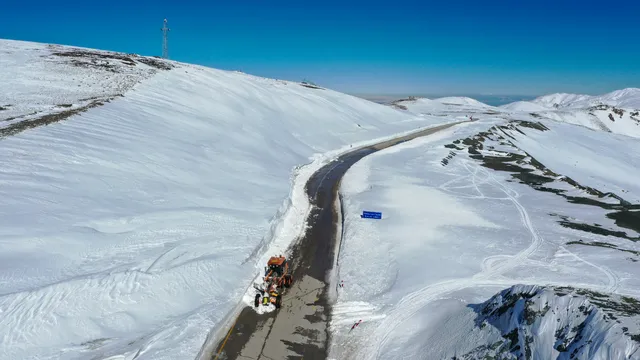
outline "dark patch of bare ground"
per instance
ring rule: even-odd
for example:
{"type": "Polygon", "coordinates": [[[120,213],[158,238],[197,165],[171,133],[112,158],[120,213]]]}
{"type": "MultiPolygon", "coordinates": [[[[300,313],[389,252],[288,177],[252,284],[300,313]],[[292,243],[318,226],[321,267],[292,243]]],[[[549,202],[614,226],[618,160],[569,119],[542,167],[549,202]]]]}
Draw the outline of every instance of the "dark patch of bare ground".
{"type": "MultiPolygon", "coordinates": [[[[75,49],[72,50],[52,51],[51,55],[70,59],[69,63],[75,66],[101,69],[113,72],[118,72],[118,67],[107,60],[119,60],[123,65],[135,66],[139,63],[145,64],[159,70],[171,70],[175,66],[161,59],[140,56],[136,54],[128,54],[112,52],[103,52],[75,49]]],[[[20,121],[0,129],[0,139],[17,134],[23,131],[40,126],[44,126],[67,119],[72,116],[86,111],[91,108],[99,106],[114,99],[116,96],[123,96],[122,93],[107,97],[92,97],[79,100],[83,102],[88,100],[89,103],[74,109],[65,110],[58,112],[20,121]]],[[[4,121],[11,121],[36,115],[39,112],[35,112],[27,114],[2,120],[4,121]]],[[[74,104],[57,104],[57,108],[71,108],[74,104]]],[[[0,106],[0,110],[6,110],[10,105],[0,106]]],[[[56,46],[50,46],[51,49],[56,49],[56,46]]]]}
{"type": "Polygon", "coordinates": [[[626,296],[621,296],[614,294],[607,294],[588,289],[568,287],[554,287],[555,293],[559,296],[564,296],[573,294],[573,293],[587,297],[589,301],[607,313],[611,319],[616,320],[617,317],[631,317],[640,315],[640,300],[626,296]]]}
{"type": "MultiPolygon", "coordinates": [[[[0,128],[0,139],[20,133],[26,130],[40,126],[44,126],[67,119],[69,117],[86,111],[91,108],[99,106],[113,99],[113,97],[101,100],[94,99],[88,104],[84,106],[51,114],[49,114],[35,118],[21,121],[2,128],[0,128]]],[[[15,118],[5,120],[7,121],[17,119],[15,118]]],[[[33,113],[28,115],[33,115],[37,113],[33,113]]]]}
{"type": "Polygon", "coordinates": [[[408,110],[408,108],[404,105],[400,104],[403,102],[415,102],[418,98],[414,96],[410,96],[407,98],[396,100],[390,103],[390,106],[403,110],[408,110]]]}
{"type": "Polygon", "coordinates": [[[640,252],[632,250],[624,249],[619,248],[617,245],[611,244],[610,243],[594,241],[590,242],[581,239],[577,241],[572,241],[565,243],[568,245],[574,245],[574,244],[578,245],[593,246],[598,247],[609,248],[625,252],[628,252],[633,254],[637,256],[640,256],[640,252]]]}
{"type": "Polygon", "coordinates": [[[323,88],[311,83],[305,82],[301,82],[300,85],[307,88],[315,89],[324,90],[323,88]]]}
{"type": "MultiPolygon", "coordinates": [[[[529,131],[549,131],[547,127],[540,122],[519,120],[513,120],[506,124],[494,126],[487,130],[468,138],[456,140],[444,146],[451,150],[447,156],[440,161],[443,166],[447,166],[456,154],[466,150],[470,157],[480,162],[482,166],[498,171],[510,172],[513,180],[527,185],[539,191],[552,193],[565,198],[568,202],[573,203],[599,207],[606,210],[612,210],[605,215],[614,221],[618,227],[640,232],[640,204],[632,204],[613,192],[605,193],[597,189],[582,185],[570,178],[553,172],[529,154],[520,149],[512,142],[513,136],[509,133],[514,131],[524,134],[529,131]],[[564,190],[552,187],[552,183],[558,181],[565,182],[574,188],[586,192],[590,197],[571,196],[564,190]],[[514,152],[502,151],[496,151],[493,146],[484,144],[486,140],[494,141],[506,147],[512,148],[514,152]],[[491,150],[500,154],[499,156],[485,155],[484,150],[491,150]]],[[[623,231],[607,229],[598,224],[586,224],[566,216],[549,214],[560,217],[559,224],[568,228],[605,236],[612,236],[632,241],[639,241],[640,237],[632,237],[623,231]]],[[[637,252],[612,245],[607,247],[613,249],[629,252],[636,256],[640,256],[637,252]]],[[[581,242],[572,242],[568,244],[575,244],[591,246],[599,246],[593,243],[581,242]]],[[[632,262],[639,260],[631,258],[632,262]]]]}
{"type": "Polygon", "coordinates": [[[75,50],[56,51],[51,54],[55,56],[71,58],[70,63],[74,66],[100,68],[108,71],[117,72],[117,66],[105,60],[119,60],[123,65],[136,66],[138,62],[150,66],[159,70],[171,70],[175,66],[161,59],[140,56],[136,54],[129,54],[113,52],[100,52],[87,50],[73,49],[75,50]]]}

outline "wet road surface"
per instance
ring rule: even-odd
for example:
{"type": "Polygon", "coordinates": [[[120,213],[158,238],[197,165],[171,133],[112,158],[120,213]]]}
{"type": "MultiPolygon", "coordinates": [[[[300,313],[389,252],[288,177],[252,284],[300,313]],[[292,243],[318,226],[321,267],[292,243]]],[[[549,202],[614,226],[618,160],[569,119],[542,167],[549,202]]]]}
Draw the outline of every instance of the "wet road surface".
{"type": "Polygon", "coordinates": [[[365,156],[385,148],[448,128],[459,123],[453,123],[428,129],[371,146],[357,149],[342,156],[318,170],[307,183],[306,190],[313,207],[307,221],[309,227],[304,237],[292,246],[289,259],[294,281],[292,287],[285,292],[281,309],[261,315],[256,313],[250,306],[242,310],[231,327],[215,348],[212,359],[219,360],[251,359],[258,360],[295,359],[326,359],[328,347],[328,325],[330,306],[328,299],[329,283],[327,276],[334,264],[337,235],[337,223],[339,215],[335,206],[340,180],[350,167],[365,156]]]}

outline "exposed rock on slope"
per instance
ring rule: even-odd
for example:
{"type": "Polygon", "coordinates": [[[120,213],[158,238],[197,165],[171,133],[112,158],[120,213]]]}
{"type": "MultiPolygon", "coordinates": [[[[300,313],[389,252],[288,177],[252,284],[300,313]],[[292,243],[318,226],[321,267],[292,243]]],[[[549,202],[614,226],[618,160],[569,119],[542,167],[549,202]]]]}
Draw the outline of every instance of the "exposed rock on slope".
{"type": "Polygon", "coordinates": [[[640,302],[633,298],[622,296],[604,294],[582,289],[517,285],[500,292],[484,303],[471,306],[479,313],[475,323],[480,329],[495,327],[501,335],[489,344],[480,346],[469,352],[456,359],[594,359],[640,359],[640,302]]]}

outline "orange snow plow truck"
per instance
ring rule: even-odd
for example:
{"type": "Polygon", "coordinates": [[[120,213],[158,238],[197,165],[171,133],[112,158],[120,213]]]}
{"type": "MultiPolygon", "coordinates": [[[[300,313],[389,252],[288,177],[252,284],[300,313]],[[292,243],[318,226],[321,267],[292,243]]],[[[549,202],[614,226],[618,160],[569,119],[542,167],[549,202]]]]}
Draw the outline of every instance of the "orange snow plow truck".
{"type": "Polygon", "coordinates": [[[265,305],[273,304],[277,308],[281,308],[282,296],[285,288],[289,288],[291,285],[293,280],[292,276],[289,272],[289,265],[286,258],[281,255],[279,256],[274,256],[270,258],[265,269],[265,274],[262,286],[254,286],[258,292],[255,297],[254,306],[259,308],[260,304],[265,305]]]}

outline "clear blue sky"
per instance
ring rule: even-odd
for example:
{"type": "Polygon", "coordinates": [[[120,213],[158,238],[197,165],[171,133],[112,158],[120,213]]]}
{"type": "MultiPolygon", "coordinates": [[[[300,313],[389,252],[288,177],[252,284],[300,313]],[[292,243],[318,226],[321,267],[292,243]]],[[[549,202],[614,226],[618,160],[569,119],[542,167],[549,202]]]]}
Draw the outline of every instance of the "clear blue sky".
{"type": "Polygon", "coordinates": [[[172,59],[226,69],[240,70],[257,75],[292,80],[308,79],[325,86],[352,93],[481,94],[506,94],[533,95],[554,92],[574,92],[596,94],[627,87],[640,87],[640,0],[619,1],[517,0],[487,2],[478,0],[440,1],[343,1],[268,0],[195,1],[141,0],[79,1],[5,0],[0,7],[0,38],[64,44],[160,56],[162,19],[168,17],[170,29],[169,54],[172,59]]]}

